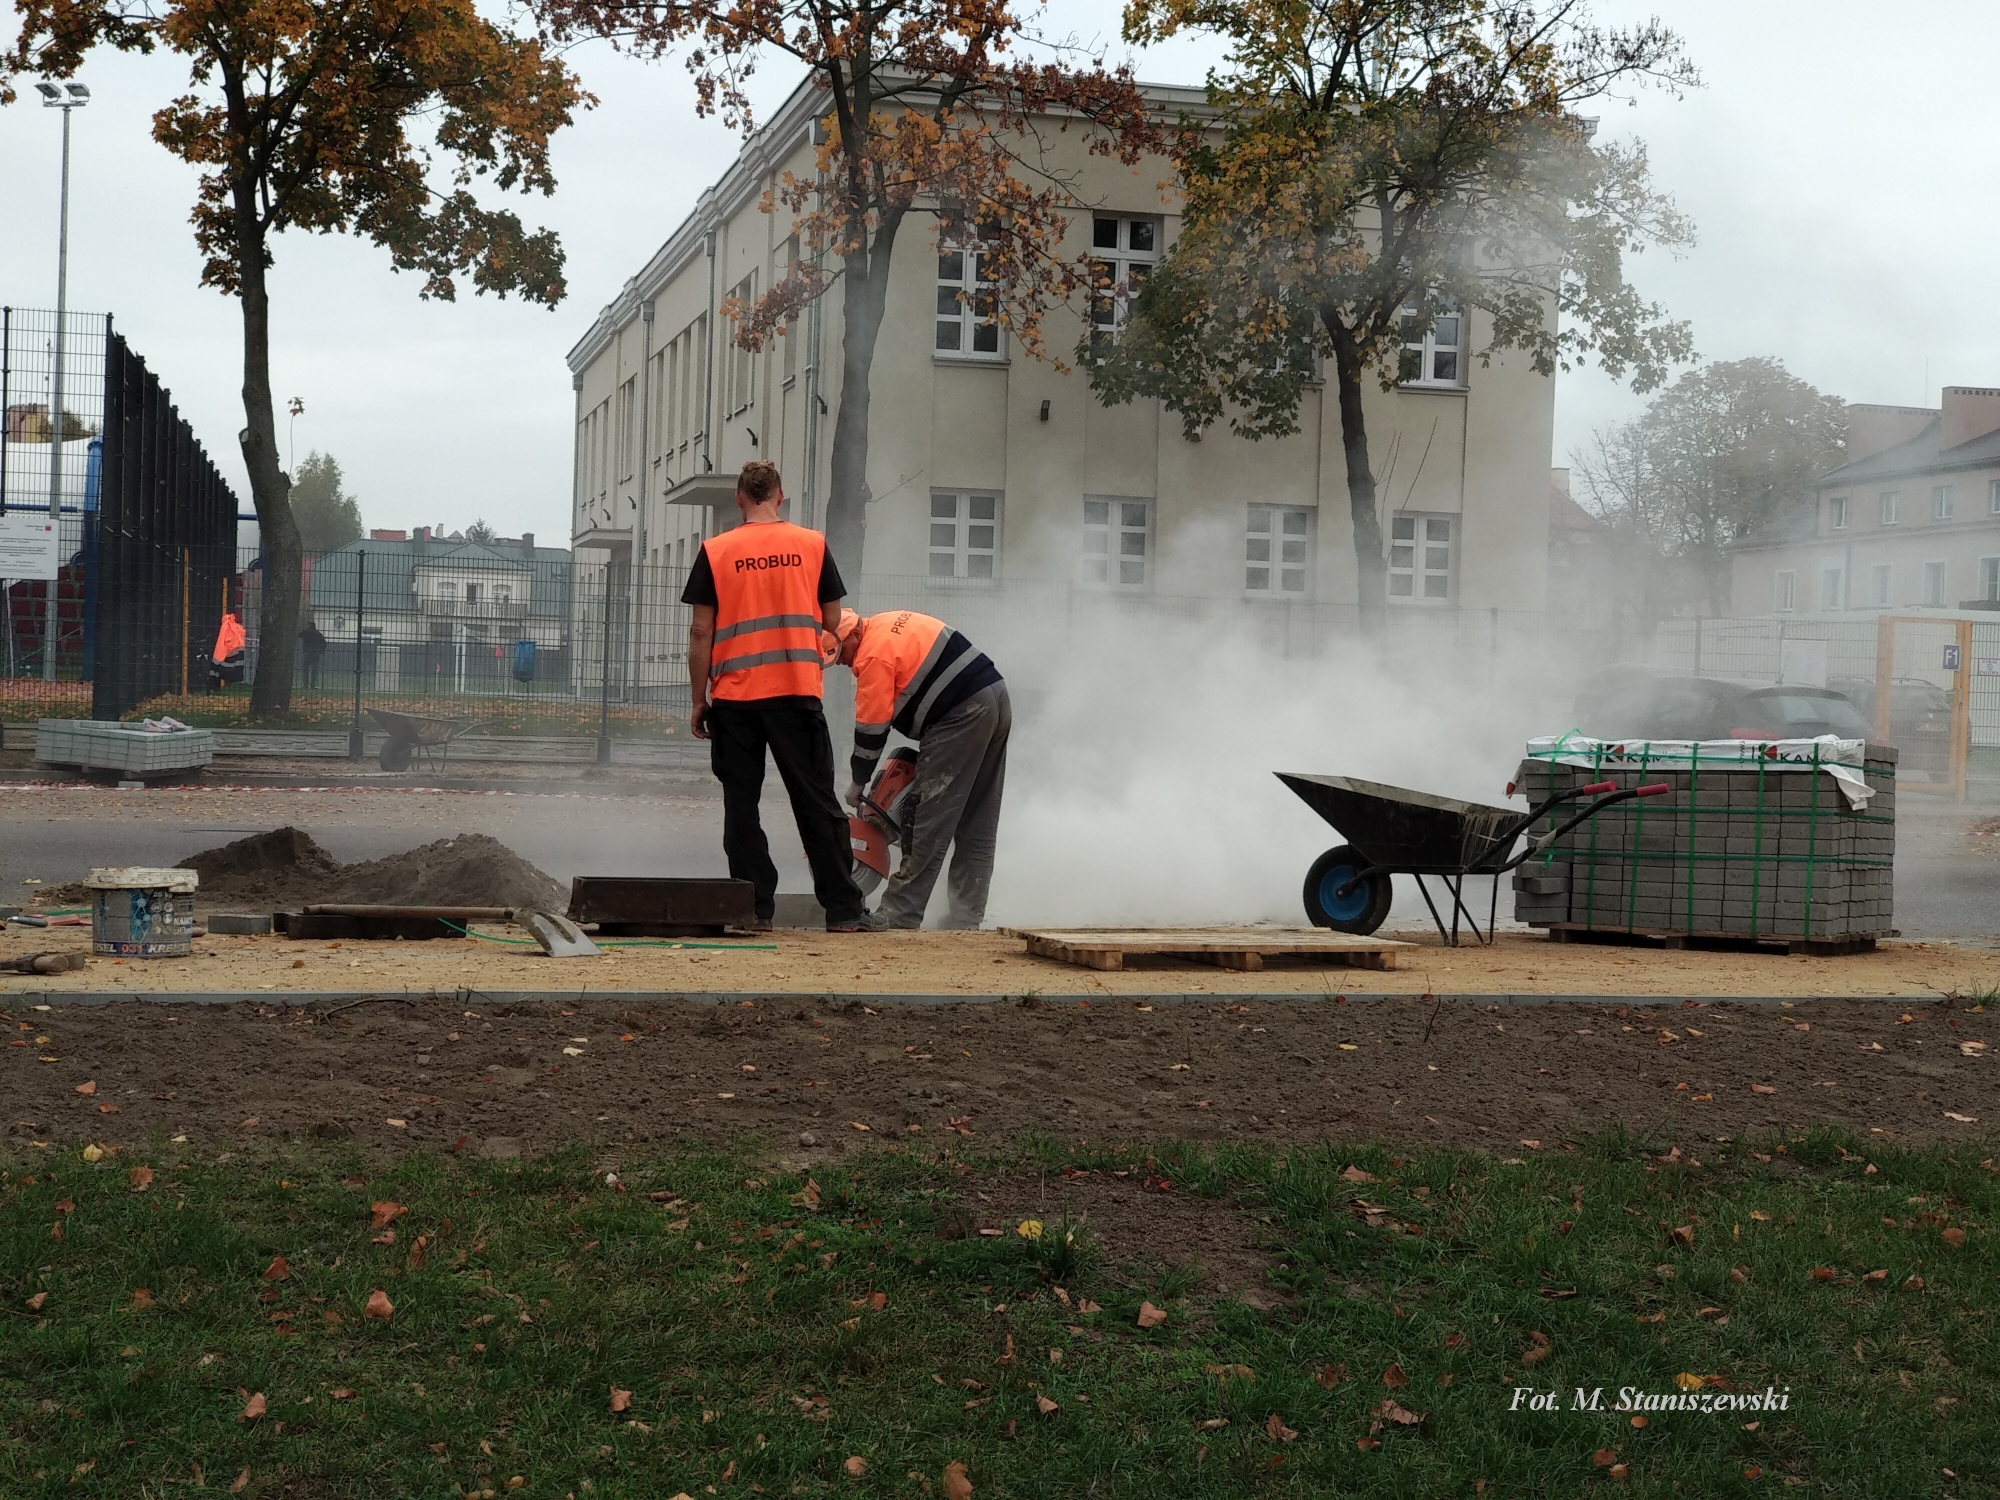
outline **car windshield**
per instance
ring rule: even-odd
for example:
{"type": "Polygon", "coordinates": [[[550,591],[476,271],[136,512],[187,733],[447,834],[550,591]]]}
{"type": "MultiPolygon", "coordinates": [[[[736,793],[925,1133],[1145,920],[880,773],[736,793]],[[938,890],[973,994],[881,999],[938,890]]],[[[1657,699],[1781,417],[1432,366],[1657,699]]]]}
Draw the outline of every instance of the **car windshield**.
{"type": "Polygon", "coordinates": [[[1835,694],[1814,694],[1795,692],[1780,692],[1753,695],[1750,701],[1766,715],[1787,727],[1815,733],[1831,732],[1845,738],[1866,738],[1870,732],[1868,723],[1847,699],[1835,694]]]}

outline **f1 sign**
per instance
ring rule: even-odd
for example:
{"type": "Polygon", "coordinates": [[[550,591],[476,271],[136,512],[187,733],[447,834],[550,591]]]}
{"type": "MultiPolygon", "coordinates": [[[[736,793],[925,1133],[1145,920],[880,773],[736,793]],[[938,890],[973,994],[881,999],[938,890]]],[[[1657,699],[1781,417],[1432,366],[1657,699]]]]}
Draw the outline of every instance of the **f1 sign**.
{"type": "Polygon", "coordinates": [[[0,514],[0,579],[19,580],[53,580],[59,576],[60,540],[56,527],[45,512],[17,511],[0,514]]]}
{"type": "Polygon", "coordinates": [[[1943,646],[1942,670],[1950,672],[1958,672],[1960,661],[1960,649],[1958,643],[1950,643],[1943,646]]]}

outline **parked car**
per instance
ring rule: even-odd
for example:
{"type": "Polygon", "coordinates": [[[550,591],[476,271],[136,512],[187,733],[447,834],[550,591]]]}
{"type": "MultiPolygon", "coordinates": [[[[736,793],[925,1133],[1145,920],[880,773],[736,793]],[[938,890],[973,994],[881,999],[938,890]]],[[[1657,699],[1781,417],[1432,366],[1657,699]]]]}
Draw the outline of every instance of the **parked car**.
{"type": "MultiPolygon", "coordinates": [[[[1898,737],[1949,734],[1952,719],[1953,695],[1950,690],[1920,678],[1897,678],[1892,682],[1890,704],[1892,733],[1898,737]]],[[[1876,716],[1876,681],[1871,678],[1843,678],[1829,680],[1829,687],[1845,695],[1871,726],[1876,716]]]]}
{"type": "Polygon", "coordinates": [[[1649,738],[1666,740],[1811,738],[1828,734],[1865,741],[1870,735],[1870,722],[1847,697],[1830,688],[1743,681],[1673,672],[1643,665],[1627,664],[1603,669],[1585,680],[1575,702],[1576,727],[1591,737],[1603,739],[1649,738]]]}

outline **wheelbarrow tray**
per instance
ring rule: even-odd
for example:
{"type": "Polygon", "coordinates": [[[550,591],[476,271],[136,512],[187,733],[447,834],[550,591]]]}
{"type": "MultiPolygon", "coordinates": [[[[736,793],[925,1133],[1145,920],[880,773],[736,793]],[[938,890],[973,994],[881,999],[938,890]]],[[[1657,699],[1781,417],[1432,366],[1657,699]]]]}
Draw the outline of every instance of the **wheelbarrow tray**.
{"type": "Polygon", "coordinates": [[[1523,818],[1518,810],[1471,803],[1356,778],[1277,772],[1279,779],[1343,836],[1371,865],[1406,874],[1459,876],[1505,859],[1523,818]]]}
{"type": "Polygon", "coordinates": [[[447,744],[468,720],[422,716],[369,707],[366,711],[384,731],[394,738],[406,741],[414,746],[433,747],[447,744]]]}

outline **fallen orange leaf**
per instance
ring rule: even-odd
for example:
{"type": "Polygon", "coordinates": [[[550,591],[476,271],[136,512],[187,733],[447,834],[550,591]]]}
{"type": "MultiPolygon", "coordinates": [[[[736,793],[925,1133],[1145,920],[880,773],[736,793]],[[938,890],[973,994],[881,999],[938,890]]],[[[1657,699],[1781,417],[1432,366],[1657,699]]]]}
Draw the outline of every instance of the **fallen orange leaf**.
{"type": "Polygon", "coordinates": [[[77,1094],[86,1096],[95,1094],[97,1089],[96,1081],[88,1081],[76,1086],[74,1090],[77,1094]]]}
{"type": "Polygon", "coordinates": [[[943,1478],[943,1490],[946,1500],[971,1500],[974,1491],[964,1463],[955,1461],[947,1466],[943,1478]]]}
{"type": "Polygon", "coordinates": [[[381,1229],[408,1212],[407,1206],[392,1200],[376,1201],[371,1204],[372,1228],[381,1229]]]}
{"type": "Polygon", "coordinates": [[[32,1311],[37,1312],[41,1311],[45,1304],[49,1294],[46,1290],[34,1294],[26,1299],[26,1306],[32,1311]]]}
{"type": "Polygon", "coordinates": [[[343,1387],[333,1389],[329,1394],[334,1401],[343,1401],[354,1398],[356,1392],[350,1388],[343,1387]]]}
{"type": "Polygon", "coordinates": [[[613,1413],[622,1413],[628,1411],[631,1405],[632,1391],[612,1386],[609,1390],[609,1410],[613,1413]]]}
{"type": "Polygon", "coordinates": [[[239,1416],[240,1421],[248,1422],[256,1420],[265,1414],[268,1408],[266,1398],[262,1392],[257,1392],[249,1397],[239,1416]]]}
{"type": "Polygon", "coordinates": [[[1288,1443],[1293,1441],[1299,1436],[1298,1431],[1286,1426],[1279,1414],[1274,1411],[1269,1414],[1265,1427],[1266,1435],[1276,1441],[1288,1443]]]}
{"type": "Polygon", "coordinates": [[[1392,1363],[1384,1372],[1382,1377],[1384,1385],[1391,1389],[1397,1389],[1409,1385],[1409,1378],[1398,1363],[1392,1363]]]}
{"type": "Polygon", "coordinates": [[[287,1280],[290,1275],[288,1263],[284,1256],[275,1256],[260,1279],[271,1282],[281,1282],[287,1280]]]}
{"type": "Polygon", "coordinates": [[[1960,1227],[1952,1226],[1941,1231],[1941,1239],[1946,1243],[1955,1247],[1963,1245],[1966,1239],[1966,1231],[1960,1227]]]}
{"type": "Polygon", "coordinates": [[[384,1291],[378,1288],[372,1291],[365,1304],[363,1314],[365,1318],[387,1321],[392,1318],[394,1310],[393,1304],[384,1291]]]}
{"type": "Polygon", "coordinates": [[[132,1191],[137,1192],[146,1191],[154,1179],[154,1171],[148,1166],[141,1165],[131,1168],[128,1174],[128,1182],[132,1191]]]}
{"type": "Polygon", "coordinates": [[[1345,1381],[1347,1374],[1347,1367],[1344,1361],[1338,1365],[1322,1363],[1315,1372],[1315,1381],[1322,1386],[1331,1388],[1345,1381]]]}
{"type": "Polygon", "coordinates": [[[1036,1405],[1038,1413],[1045,1417],[1052,1415],[1059,1409],[1058,1403],[1044,1395],[1036,1395],[1036,1405]]]}
{"type": "Polygon", "coordinates": [[[149,1289],[142,1287],[134,1290],[131,1296],[131,1308],[136,1311],[150,1310],[157,1304],[149,1289]]]}
{"type": "Polygon", "coordinates": [[[1165,1323],[1168,1318],[1168,1313],[1147,1300],[1142,1302],[1136,1318],[1137,1325],[1141,1328],[1150,1328],[1165,1323]]]}
{"type": "Polygon", "coordinates": [[[251,1469],[246,1466],[228,1487],[228,1492],[234,1494],[240,1493],[248,1487],[251,1477],[251,1469]]]}
{"type": "Polygon", "coordinates": [[[1593,1454],[1592,1461],[1594,1467],[1608,1467],[1617,1461],[1617,1454],[1611,1448],[1601,1448],[1593,1454]]]}
{"type": "Polygon", "coordinates": [[[867,1466],[867,1462],[865,1458],[859,1455],[852,1455],[844,1460],[843,1469],[850,1477],[859,1477],[865,1473],[867,1466]]]}

